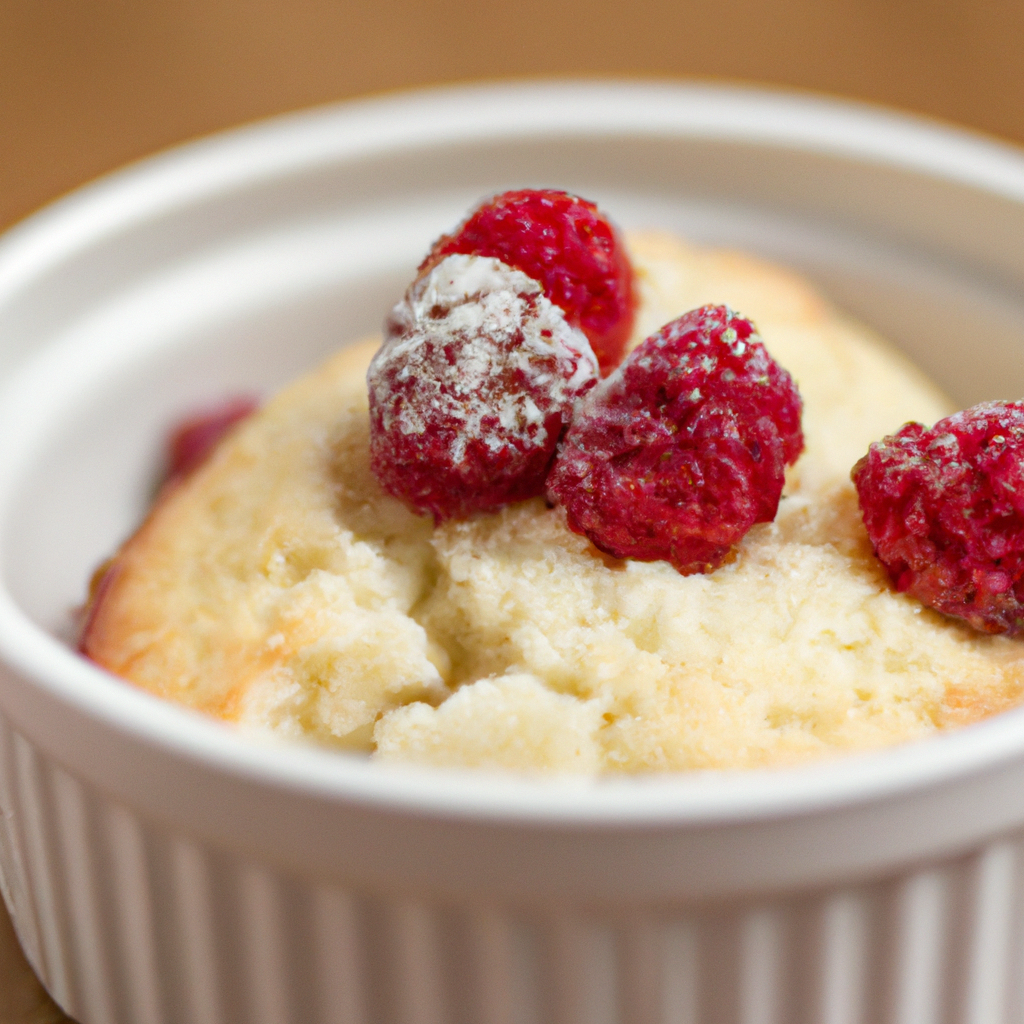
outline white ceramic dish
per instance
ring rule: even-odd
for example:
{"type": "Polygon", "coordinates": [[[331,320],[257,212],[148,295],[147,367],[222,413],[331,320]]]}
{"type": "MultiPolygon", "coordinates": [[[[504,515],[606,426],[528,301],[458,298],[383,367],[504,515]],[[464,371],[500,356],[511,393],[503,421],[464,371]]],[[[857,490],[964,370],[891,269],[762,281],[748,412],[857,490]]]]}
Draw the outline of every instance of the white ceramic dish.
{"type": "Polygon", "coordinates": [[[1024,158],[1013,149],[950,129],[848,104],[743,90],[662,85],[554,84],[441,91],[329,108],[231,133],[155,158],[82,191],[23,224],[0,244],[0,613],[0,883],[29,958],[57,1000],[84,1024],[494,1023],[993,1022],[1024,1016],[1024,710],[931,742],[797,770],[589,782],[520,780],[377,765],[308,748],[264,746],[121,684],[77,657],[59,638],[91,570],[140,516],[161,432],[180,410],[230,391],[271,390],[336,346],[375,329],[426,246],[481,195],[514,185],[555,184],[595,198],[626,227],[659,224],[699,239],[747,247],[801,268],[851,311],[888,334],[964,403],[1024,394],[1024,158]]]}

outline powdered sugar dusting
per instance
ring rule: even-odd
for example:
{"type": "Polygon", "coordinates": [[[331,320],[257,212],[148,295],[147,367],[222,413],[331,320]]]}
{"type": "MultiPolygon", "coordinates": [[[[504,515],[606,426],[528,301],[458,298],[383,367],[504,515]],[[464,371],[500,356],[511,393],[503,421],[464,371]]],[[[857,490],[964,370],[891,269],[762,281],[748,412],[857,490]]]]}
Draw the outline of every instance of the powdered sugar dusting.
{"type": "Polygon", "coordinates": [[[587,382],[597,378],[597,360],[583,332],[569,326],[560,310],[545,297],[539,283],[496,259],[453,254],[415,282],[389,318],[385,340],[370,367],[368,378],[375,403],[384,410],[383,426],[407,434],[423,433],[438,412],[459,425],[460,436],[452,439],[453,454],[460,459],[468,441],[476,438],[495,450],[503,443],[491,424],[495,418],[503,431],[516,432],[527,446],[544,447],[549,439],[544,416],[529,390],[511,390],[499,385],[511,374],[548,389],[546,410],[569,408],[587,382]],[[417,379],[418,389],[431,391],[429,403],[388,403],[392,375],[401,381],[417,379]],[[459,349],[456,374],[442,372],[456,345],[459,349]]]}
{"type": "Polygon", "coordinates": [[[442,519],[449,516],[434,499],[435,484],[428,487],[429,500],[404,495],[417,465],[440,461],[452,479],[446,485],[482,488],[482,505],[460,496],[458,516],[463,514],[466,500],[475,508],[490,508],[543,490],[542,475],[579,397],[598,380],[597,360],[588,341],[544,295],[539,283],[496,259],[458,254],[444,259],[416,281],[388,318],[384,341],[368,371],[372,426],[371,447],[376,472],[387,490],[442,519]],[[513,495],[498,500],[496,493],[513,495]]]}
{"type": "Polygon", "coordinates": [[[622,360],[634,320],[636,297],[634,274],[625,245],[612,223],[592,202],[564,191],[547,189],[524,189],[504,192],[484,201],[450,234],[439,238],[419,269],[424,272],[452,254],[468,254],[496,258],[528,275],[540,284],[546,297],[562,310],[568,323],[584,331],[605,375],[622,360]]]}

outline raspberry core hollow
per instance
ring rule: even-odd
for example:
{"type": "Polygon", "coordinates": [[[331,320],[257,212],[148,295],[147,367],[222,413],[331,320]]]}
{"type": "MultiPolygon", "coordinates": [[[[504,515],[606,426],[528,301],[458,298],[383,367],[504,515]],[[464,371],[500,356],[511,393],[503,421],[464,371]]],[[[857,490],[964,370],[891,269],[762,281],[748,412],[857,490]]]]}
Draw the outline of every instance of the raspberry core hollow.
{"type": "Polygon", "coordinates": [[[769,353],[797,381],[803,400],[804,451],[788,470],[775,520],[753,524],[716,571],[683,576],[668,562],[616,558],[567,527],[565,510],[537,497],[438,524],[386,493],[372,473],[365,373],[379,341],[350,346],[235,427],[200,469],[165,491],[141,528],[118,553],[82,645],[89,657],[139,686],[254,731],[371,753],[380,759],[537,772],[609,773],[780,765],[922,738],[1015,705],[1022,698],[1024,660],[1018,640],[979,633],[899,592],[872,551],[849,474],[870,444],[912,419],[931,424],[951,411],[948,402],[894,351],[834,310],[794,275],[740,255],[693,249],[664,234],[627,235],[639,300],[627,351],[688,310],[727,303],[756,323],[769,353]]]}

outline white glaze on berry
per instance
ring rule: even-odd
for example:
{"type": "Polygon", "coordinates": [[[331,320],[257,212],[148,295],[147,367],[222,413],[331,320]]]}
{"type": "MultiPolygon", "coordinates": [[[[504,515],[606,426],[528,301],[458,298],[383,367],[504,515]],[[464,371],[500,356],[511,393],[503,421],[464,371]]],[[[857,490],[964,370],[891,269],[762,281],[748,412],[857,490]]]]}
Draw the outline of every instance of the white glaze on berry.
{"type": "Polygon", "coordinates": [[[542,448],[551,443],[544,422],[552,410],[568,412],[589,383],[598,379],[597,360],[585,335],[567,323],[561,310],[544,296],[539,283],[497,259],[453,254],[415,281],[385,323],[385,339],[370,366],[367,378],[373,405],[382,411],[384,429],[421,435],[438,415],[459,426],[450,451],[453,462],[461,461],[468,441],[479,439],[493,449],[503,443],[501,432],[515,434],[525,446],[542,448]],[[429,389],[429,402],[395,404],[390,400],[394,383],[416,378],[418,389],[429,389]],[[494,380],[510,371],[519,373],[545,396],[547,408],[542,410],[528,390],[495,389],[494,380]],[[438,350],[457,351],[457,370],[444,376],[438,373],[438,350]],[[502,430],[496,433],[491,425],[496,418],[502,430]]]}

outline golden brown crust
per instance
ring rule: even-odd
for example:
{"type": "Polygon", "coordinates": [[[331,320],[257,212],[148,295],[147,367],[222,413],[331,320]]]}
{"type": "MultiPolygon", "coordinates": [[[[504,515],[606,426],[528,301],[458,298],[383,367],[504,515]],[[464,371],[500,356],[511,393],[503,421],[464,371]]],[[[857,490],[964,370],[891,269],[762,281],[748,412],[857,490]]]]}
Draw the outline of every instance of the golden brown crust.
{"type": "Polygon", "coordinates": [[[941,728],[953,728],[972,724],[1020,705],[1024,697],[1024,672],[1018,671],[1010,673],[994,673],[973,679],[967,679],[947,684],[936,723],[941,728]]]}

